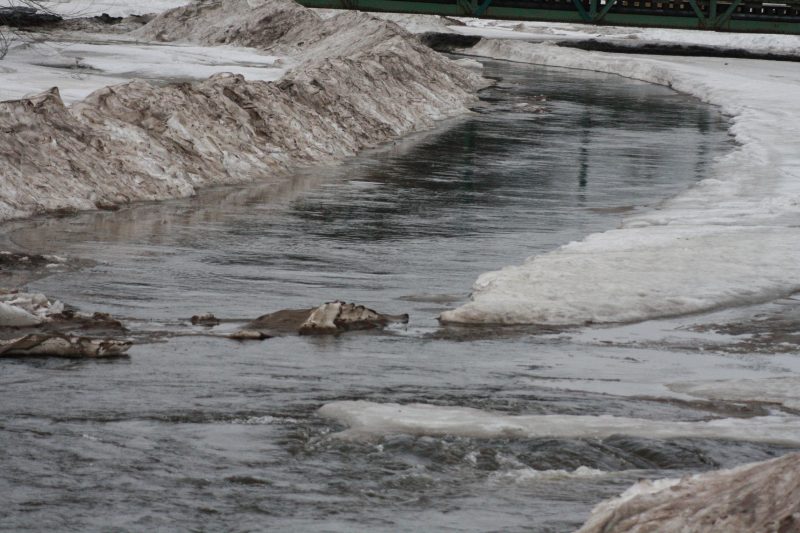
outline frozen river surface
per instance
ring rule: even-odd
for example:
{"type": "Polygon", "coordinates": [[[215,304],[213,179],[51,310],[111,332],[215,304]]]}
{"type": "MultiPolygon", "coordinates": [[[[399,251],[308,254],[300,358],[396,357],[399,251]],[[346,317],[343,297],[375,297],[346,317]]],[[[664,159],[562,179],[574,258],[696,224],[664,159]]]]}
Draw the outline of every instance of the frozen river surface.
{"type": "Polygon", "coordinates": [[[654,207],[703,177],[714,158],[732,149],[725,118],[715,109],[663,88],[607,75],[487,61],[485,74],[501,79],[497,87],[486,91],[478,113],[333,167],[301,171],[290,180],[247,188],[210,191],[190,200],[17,224],[11,238],[23,247],[92,259],[96,266],[36,281],[32,287],[85,310],[106,311],[123,318],[138,336],[160,340],[135,346],[128,359],[106,362],[0,361],[0,490],[0,529],[19,530],[366,531],[570,531],[582,523],[595,502],[620,493],[636,479],[669,477],[767,458],[800,446],[800,431],[793,415],[757,403],[694,399],[681,392],[691,380],[779,378],[797,367],[790,354],[751,356],[741,350],[704,350],[718,335],[690,328],[679,319],[633,326],[565,330],[438,328],[436,315],[462,302],[477,275],[619,224],[621,216],[654,207]],[[245,344],[211,336],[187,323],[189,316],[210,310],[220,317],[245,320],[277,309],[311,307],[334,298],[363,303],[387,313],[410,312],[410,324],[378,334],[350,334],[337,337],[286,337],[245,344]],[[394,404],[428,404],[407,409],[394,404]]]}

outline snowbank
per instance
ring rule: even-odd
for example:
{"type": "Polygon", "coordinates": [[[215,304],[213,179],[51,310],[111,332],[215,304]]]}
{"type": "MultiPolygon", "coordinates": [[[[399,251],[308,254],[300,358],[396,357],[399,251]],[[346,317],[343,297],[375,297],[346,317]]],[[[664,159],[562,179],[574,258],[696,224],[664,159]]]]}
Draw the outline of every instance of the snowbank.
{"type": "Polygon", "coordinates": [[[594,53],[515,41],[483,41],[470,51],[474,54],[516,61],[608,72],[668,86],[720,106],[734,118],[731,131],[741,147],[717,159],[712,174],[685,193],[649,213],[626,219],[620,229],[592,235],[580,242],[571,243],[554,252],[529,259],[523,265],[481,275],[475,283],[470,303],[441,315],[444,322],[516,324],[573,324],[635,321],[766,301],[800,290],[800,158],[795,147],[800,134],[800,109],[795,100],[800,81],[800,69],[795,64],[710,58],[660,58],[594,53]]]}
{"type": "Polygon", "coordinates": [[[497,39],[516,39],[540,42],[547,41],[562,42],[591,40],[607,43],[617,43],[632,47],[651,45],[699,46],[724,50],[742,49],[753,53],[787,55],[796,56],[800,55],[800,35],[763,34],[722,32],[653,28],[627,27],[528,21],[504,21],[488,19],[458,18],[464,26],[450,26],[449,30],[458,33],[497,39]]]}
{"type": "Polygon", "coordinates": [[[507,415],[463,407],[447,407],[425,404],[383,404],[364,401],[339,401],[324,405],[318,410],[321,416],[332,419],[350,428],[337,435],[348,438],[377,437],[394,434],[437,436],[445,435],[480,438],[605,438],[615,434],[660,439],[685,437],[726,439],[795,444],[800,443],[800,421],[795,417],[774,415],[744,419],[729,418],[695,422],[652,420],[602,415],[507,415]]]}
{"type": "Polygon", "coordinates": [[[293,51],[297,65],[276,82],[248,81],[238,75],[218,74],[205,81],[158,86],[138,80],[102,89],[67,109],[56,89],[32,98],[0,103],[0,126],[8,134],[0,137],[0,220],[53,210],[76,210],[102,208],[137,200],[154,200],[192,195],[198,187],[263,180],[292,166],[342,159],[362,149],[431,125],[436,121],[466,111],[482,78],[429,49],[396,25],[355,12],[326,20],[288,0],[233,0],[223,3],[209,3],[172,10],[154,19],[137,36],[185,40],[196,35],[206,44],[235,44],[293,51]]]}
{"type": "Polygon", "coordinates": [[[619,497],[599,504],[579,533],[620,532],[639,532],[738,531],[781,532],[798,531],[800,525],[800,454],[789,454],[777,459],[746,465],[733,469],[697,475],[678,480],[641,481],[619,497]]]}

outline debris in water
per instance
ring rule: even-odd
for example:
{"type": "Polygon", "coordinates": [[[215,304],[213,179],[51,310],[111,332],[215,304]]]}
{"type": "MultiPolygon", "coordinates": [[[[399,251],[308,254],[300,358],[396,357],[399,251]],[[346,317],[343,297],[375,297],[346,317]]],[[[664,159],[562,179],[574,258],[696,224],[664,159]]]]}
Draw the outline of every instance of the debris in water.
{"type": "Polygon", "coordinates": [[[316,308],[289,310],[282,310],[262,316],[249,323],[241,330],[236,332],[228,337],[240,340],[268,338],[279,335],[298,334],[303,335],[326,334],[336,334],[353,330],[380,329],[391,323],[407,323],[409,319],[408,314],[398,315],[388,315],[379,313],[362,305],[338,301],[324,303],[316,308]]]}
{"type": "Polygon", "coordinates": [[[206,313],[199,315],[195,315],[191,317],[191,321],[192,325],[199,325],[208,327],[212,327],[216,326],[220,324],[220,320],[216,316],[211,313],[206,313]]]}
{"type": "Polygon", "coordinates": [[[43,294],[0,290],[0,357],[41,356],[104,358],[124,355],[132,344],[129,340],[114,338],[128,333],[121,323],[105,313],[84,314],[68,309],[59,300],[51,301],[43,294]]]}

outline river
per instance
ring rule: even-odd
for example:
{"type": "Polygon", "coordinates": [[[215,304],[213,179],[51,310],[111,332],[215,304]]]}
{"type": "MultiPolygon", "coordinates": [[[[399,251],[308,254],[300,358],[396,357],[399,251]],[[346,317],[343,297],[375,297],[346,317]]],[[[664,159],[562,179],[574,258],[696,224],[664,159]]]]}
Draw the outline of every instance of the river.
{"type": "Polygon", "coordinates": [[[715,158],[734,148],[719,110],[661,87],[597,73],[486,61],[484,73],[500,82],[485,92],[475,113],[330,167],[301,169],[291,177],[248,187],[209,190],[195,198],[61,218],[42,218],[12,225],[11,240],[26,249],[89,259],[94,266],[41,278],[30,287],[85,310],[108,312],[122,318],[140,341],[125,359],[109,361],[3,360],[0,364],[0,488],[7,501],[0,511],[0,530],[379,531],[571,531],[581,524],[595,503],[619,493],[637,479],[670,477],[767,458],[797,447],[791,443],[721,435],[649,437],[638,432],[594,436],[440,435],[398,431],[361,438],[341,438],[341,423],[318,415],[322,405],[345,401],[467,407],[505,415],[612,416],[683,423],[719,417],[745,420],[767,413],[762,406],[696,401],[668,390],[667,384],[694,378],[758,376],[760,371],[778,372],[784,361],[767,362],[663,342],[627,344],[606,339],[646,335],[664,324],[603,329],[439,328],[437,314],[464,301],[476,276],[617,225],[624,215],[652,209],[702,178],[715,158]],[[310,307],[335,299],[359,302],[384,312],[411,314],[409,325],[336,337],[285,337],[241,343],[212,335],[236,329],[244,320],[279,309],[310,307]],[[212,331],[189,325],[189,316],[208,311],[230,320],[212,331]]]}

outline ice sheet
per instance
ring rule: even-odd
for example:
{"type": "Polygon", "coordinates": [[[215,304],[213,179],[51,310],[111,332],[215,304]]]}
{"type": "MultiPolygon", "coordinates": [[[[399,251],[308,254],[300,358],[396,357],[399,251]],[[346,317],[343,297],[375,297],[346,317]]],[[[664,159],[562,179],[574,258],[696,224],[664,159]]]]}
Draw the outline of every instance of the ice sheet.
{"type": "Polygon", "coordinates": [[[793,63],[707,58],[659,58],[586,52],[548,45],[505,40],[480,42],[470,53],[509,60],[608,72],[676,88],[718,105],[733,117],[731,131],[741,147],[731,153],[720,155],[711,174],[693,188],[651,212],[626,219],[620,229],[593,235],[551,253],[529,259],[526,264],[480,275],[473,288],[472,301],[458,309],[441,314],[447,322],[518,324],[522,323],[573,324],[633,321],[712,310],[716,308],[768,301],[800,290],[800,156],[796,151],[796,139],[800,138],[800,109],[795,100],[800,81],[800,66],[793,63]]]}
{"type": "Polygon", "coordinates": [[[668,386],[670,390],[706,399],[730,401],[736,402],[755,401],[780,404],[792,409],[800,410],[800,378],[793,376],[777,376],[772,378],[720,380],[675,383],[668,386]]]}
{"type": "Polygon", "coordinates": [[[132,79],[145,79],[159,81],[203,80],[219,72],[229,72],[243,75],[249,80],[271,81],[280,78],[291,64],[291,60],[262,53],[254,49],[229,46],[214,47],[171,43],[144,43],[98,35],[87,36],[85,42],[48,40],[30,45],[19,43],[0,64],[0,100],[18,99],[36,94],[55,86],[59,87],[62,98],[66,104],[81,100],[96,90],[109,85],[123,83],[132,79]]]}
{"type": "MultiPolygon", "coordinates": [[[[191,0],[138,0],[134,1],[114,0],[48,0],[42,3],[53,11],[65,17],[76,17],[95,16],[105,13],[113,17],[143,14],[156,13],[188,4],[191,0]]],[[[9,0],[8,4],[13,5],[19,3],[15,0],[9,0]]]]}

